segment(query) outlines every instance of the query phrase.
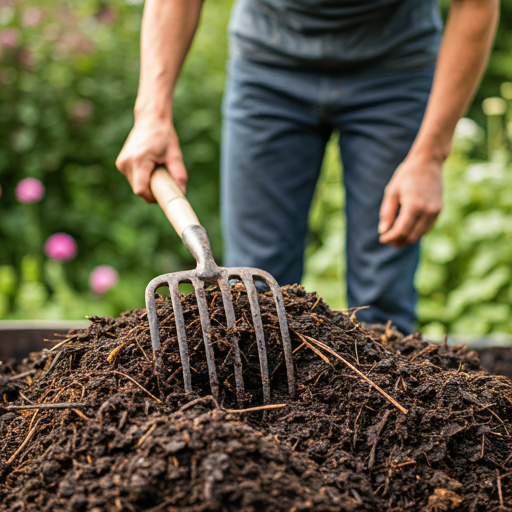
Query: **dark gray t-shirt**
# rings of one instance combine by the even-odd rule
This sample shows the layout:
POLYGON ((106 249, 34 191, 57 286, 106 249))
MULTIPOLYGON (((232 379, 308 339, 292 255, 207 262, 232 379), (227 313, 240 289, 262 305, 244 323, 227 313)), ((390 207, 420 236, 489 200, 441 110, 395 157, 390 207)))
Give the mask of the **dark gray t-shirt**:
POLYGON ((270 64, 295 65, 320 69, 341 70, 373 66, 400 70, 432 67, 435 63, 441 35, 442 25, 436 0, 237 0, 233 8, 229 29, 232 55, 270 64))

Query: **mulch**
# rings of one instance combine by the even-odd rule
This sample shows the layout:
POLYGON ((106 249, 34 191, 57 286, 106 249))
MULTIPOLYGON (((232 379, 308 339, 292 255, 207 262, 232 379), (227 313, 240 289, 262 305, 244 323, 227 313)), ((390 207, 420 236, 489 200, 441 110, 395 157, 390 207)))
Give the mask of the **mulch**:
POLYGON ((331 311, 322 299, 298 286, 283 287, 283 296, 292 338, 297 389, 296 399, 289 396, 279 326, 271 294, 260 294, 271 379, 272 402, 284 406, 264 410, 258 355, 247 296, 242 285, 235 285, 233 300, 238 321, 233 330, 227 331, 220 293, 215 287, 207 291, 220 390, 217 401, 211 395, 197 304, 192 294, 182 297, 192 372, 193 393, 184 393, 173 311, 169 301, 161 295, 157 300, 163 355, 162 373, 155 375, 146 310, 129 311, 116 318, 92 318, 89 329, 73 330, 53 349, 34 354, 21 365, 0 363, 0 511, 182 511, 186 512, 219 511, 255 512, 276 511, 479 511, 512 510, 512 383, 507 377, 491 375, 481 367, 477 353, 462 345, 430 344, 417 335, 403 337, 391 325, 360 326, 353 311, 331 311), (246 394, 239 404, 236 395, 230 338, 235 334, 240 341, 246 394))

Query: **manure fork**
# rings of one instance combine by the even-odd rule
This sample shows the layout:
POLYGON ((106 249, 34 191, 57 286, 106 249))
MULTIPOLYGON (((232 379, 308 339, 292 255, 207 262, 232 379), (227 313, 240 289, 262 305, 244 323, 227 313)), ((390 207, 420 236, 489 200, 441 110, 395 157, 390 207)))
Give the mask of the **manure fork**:
MULTIPOLYGON (((262 270, 246 267, 221 268, 215 263, 206 230, 201 226, 190 204, 166 169, 158 166, 152 174, 150 185, 153 195, 187 248, 197 261, 197 268, 193 270, 164 274, 153 279, 146 288, 146 303, 156 370, 161 371, 161 350, 158 321, 155 299, 155 292, 161 286, 168 286, 174 312, 185 391, 193 391, 184 320, 180 297, 179 284, 183 282, 191 283, 194 289, 198 306, 203 336, 211 390, 214 397, 218 398, 219 386, 210 333, 210 323, 204 285, 218 285, 221 292, 228 330, 235 326, 235 315, 231 297, 229 281, 233 278, 240 278, 245 286, 249 300, 254 325, 261 371, 264 405, 270 404, 270 382, 266 347, 257 291, 254 281, 255 276, 266 282, 272 291, 279 321, 286 367, 289 393, 295 397, 295 381, 292 357, 291 343, 281 291, 275 279, 268 273, 262 270)), ((231 336, 234 359, 234 370, 237 398, 240 404, 244 395, 244 386, 240 348, 236 336, 231 336)))

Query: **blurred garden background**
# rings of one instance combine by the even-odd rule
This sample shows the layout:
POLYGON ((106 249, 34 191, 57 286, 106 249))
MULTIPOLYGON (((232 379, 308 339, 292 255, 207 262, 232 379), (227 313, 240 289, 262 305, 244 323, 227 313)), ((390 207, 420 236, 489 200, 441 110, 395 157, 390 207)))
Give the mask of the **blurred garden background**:
MULTIPOLYGON (((148 205, 133 195, 124 177, 115 168, 115 160, 131 127, 138 80, 139 32, 143 5, 140 0, 38 1, 0 0, 0 319, 80 319, 87 315, 116 315, 127 309, 143 307, 145 285, 158 274, 192 268, 193 260, 157 206, 148 205)), ((421 265, 418 275, 420 330, 435 339, 446 332, 470 339, 486 336, 503 337, 512 335, 512 0, 503 0, 501 22, 493 54, 481 88, 466 118, 459 123, 452 155, 445 166, 445 208, 434 230, 424 239, 421 265)), ((175 94, 174 117, 189 175, 188 196, 210 235, 216 259, 222 260, 222 248, 218 208, 219 147, 221 126, 220 107, 223 92, 227 54, 226 27, 232 1, 208 0, 205 4, 201 25, 175 94)), ((328 148, 311 215, 304 284, 309 291, 317 290, 333 308, 345 308, 343 191, 340 184, 342 171, 334 138, 328 148)), ((449 2, 441 2, 445 15, 449 2)))

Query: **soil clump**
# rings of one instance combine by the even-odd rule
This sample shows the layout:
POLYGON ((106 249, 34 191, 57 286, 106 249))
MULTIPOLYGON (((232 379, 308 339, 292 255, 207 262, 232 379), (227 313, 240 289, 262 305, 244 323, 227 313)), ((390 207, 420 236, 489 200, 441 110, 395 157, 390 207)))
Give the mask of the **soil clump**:
POLYGON ((238 324, 228 333, 220 293, 215 287, 207 292, 220 389, 218 402, 211 395, 199 317, 194 295, 182 296, 192 373, 193 393, 184 393, 173 311, 169 301, 162 297, 157 300, 164 365, 163 375, 155 376, 146 310, 129 311, 117 318, 91 318, 90 328, 72 331, 52 350, 34 354, 18 368, 0 364, 0 511, 185 511, 387 511, 492 511, 512 506, 512 383, 508 378, 491 375, 481 368, 477 353, 465 347, 430 344, 417 335, 403 337, 391 326, 360 326, 352 311, 331 311, 321 298, 296 286, 282 288, 294 351, 297 397, 293 400, 288 394, 279 325, 271 294, 259 295, 268 353, 273 403, 287 405, 266 411, 242 412, 238 409, 262 406, 262 391, 258 355, 247 296, 242 285, 235 285, 233 299, 238 324), (246 393, 243 403, 237 404, 230 339, 235 334, 240 342, 246 393), (320 344, 328 347, 372 381, 371 385, 320 344), (385 397, 375 386, 387 393, 396 403, 385 397))

